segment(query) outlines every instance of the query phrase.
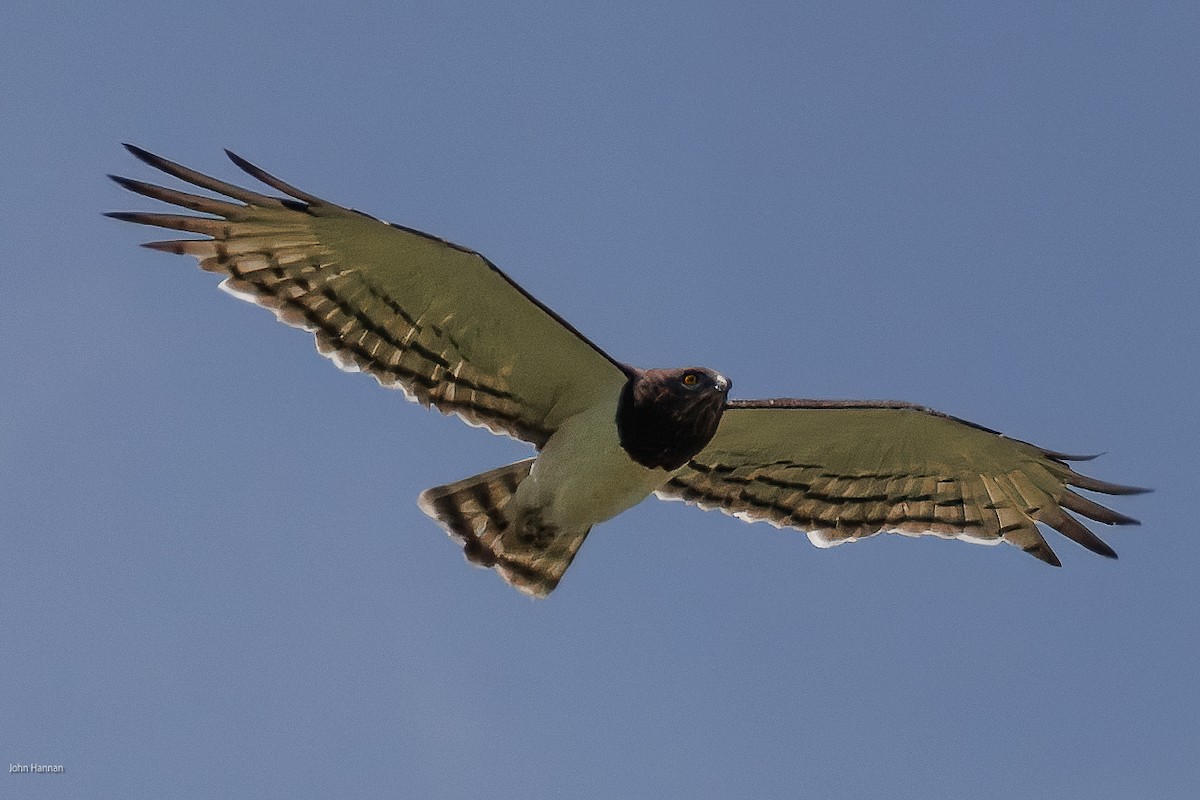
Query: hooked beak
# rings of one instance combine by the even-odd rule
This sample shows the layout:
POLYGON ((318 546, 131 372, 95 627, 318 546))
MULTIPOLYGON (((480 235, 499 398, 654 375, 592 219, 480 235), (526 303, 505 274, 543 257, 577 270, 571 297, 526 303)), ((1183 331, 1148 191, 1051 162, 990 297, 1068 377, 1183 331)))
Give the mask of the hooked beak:
POLYGON ((732 381, 719 373, 716 382, 716 388, 722 393, 726 395, 732 386, 732 381))

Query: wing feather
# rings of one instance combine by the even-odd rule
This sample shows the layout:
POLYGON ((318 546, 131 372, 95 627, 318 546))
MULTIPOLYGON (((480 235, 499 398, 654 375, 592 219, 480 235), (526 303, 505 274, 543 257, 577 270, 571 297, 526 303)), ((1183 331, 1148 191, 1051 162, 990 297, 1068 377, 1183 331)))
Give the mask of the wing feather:
POLYGON ((1147 490, 1099 481, 1079 474, 1066 463, 1069 458, 921 406, 890 402, 770 400, 730 402, 713 441, 657 493, 661 498, 681 500, 749 520, 803 530, 821 548, 889 532, 912 536, 931 535, 986 544, 1009 543, 1054 566, 1061 564, 1037 525, 1049 527, 1093 552, 1115 559, 1115 552, 1067 510, 1104 524, 1129 525, 1138 522, 1076 493, 1070 486, 1111 494, 1132 494, 1147 490))
POLYGON ((221 286, 234 295, 271 309, 281 321, 313 333, 319 351, 344 369, 369 373, 385 386, 399 388, 411 398, 479 425, 541 446, 563 420, 620 390, 626 378, 622 367, 478 253, 412 229, 385 223, 303 192, 230 152, 229 157, 245 172, 288 197, 272 197, 213 178, 128 144, 131 154, 155 168, 196 187, 225 196, 217 199, 117 176, 112 179, 129 191, 208 216, 169 213, 113 212, 115 219, 209 237, 146 243, 148 248, 198 258, 201 268, 226 276, 221 286))

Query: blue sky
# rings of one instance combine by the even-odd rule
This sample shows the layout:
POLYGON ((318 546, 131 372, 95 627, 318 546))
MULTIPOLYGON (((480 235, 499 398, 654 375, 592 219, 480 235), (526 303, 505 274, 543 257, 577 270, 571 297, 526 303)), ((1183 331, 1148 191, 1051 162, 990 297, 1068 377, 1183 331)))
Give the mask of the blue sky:
POLYGON ((16 2, 0 28, 5 262, 1 297, 0 492, 0 764, 63 764, 63 775, 2 775, 0 797, 310 797, 345 796, 1184 798, 1200 783, 1196 532, 1200 166, 1200 12, 1194 3, 658 4, 238 3, 57 5, 16 2), (1057 450, 1103 453, 1091 474, 1158 490, 1114 502, 1143 527, 1098 530, 1122 556, 1111 563, 1055 536, 1064 567, 1055 571, 1013 549, 890 538, 819 552, 802 536, 652 500, 598 528, 552 599, 534 603, 473 568, 414 503, 419 491, 525 456, 525 448, 420 409, 317 356, 309 338, 224 294, 190 261, 136 248, 148 232, 101 218, 101 211, 150 207, 104 179, 105 172, 152 178, 118 146, 129 140, 212 174, 238 176, 220 150, 228 146, 306 190, 477 248, 616 357, 642 366, 705 363, 732 377, 736 395, 889 398, 917 401, 1057 450))

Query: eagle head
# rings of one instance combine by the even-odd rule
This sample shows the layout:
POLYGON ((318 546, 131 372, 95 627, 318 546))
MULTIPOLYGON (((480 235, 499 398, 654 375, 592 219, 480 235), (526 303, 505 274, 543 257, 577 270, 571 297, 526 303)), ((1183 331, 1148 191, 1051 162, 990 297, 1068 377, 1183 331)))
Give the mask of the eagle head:
POLYGON ((616 419, 621 445, 633 460, 647 467, 674 470, 684 465, 706 445, 715 433, 725 406, 731 382, 716 371, 699 367, 673 369, 628 369, 628 378, 619 401, 616 419))

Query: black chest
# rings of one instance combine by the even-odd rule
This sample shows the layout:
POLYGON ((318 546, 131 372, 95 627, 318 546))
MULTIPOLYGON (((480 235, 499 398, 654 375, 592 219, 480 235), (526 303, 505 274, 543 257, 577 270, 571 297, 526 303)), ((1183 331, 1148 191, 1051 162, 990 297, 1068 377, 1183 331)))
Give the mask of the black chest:
POLYGON ((674 470, 682 466, 708 444, 715 433, 724 407, 724 397, 719 395, 703 396, 676 393, 660 387, 640 385, 635 377, 624 388, 617 410, 616 421, 621 446, 635 462, 647 467, 674 470))

